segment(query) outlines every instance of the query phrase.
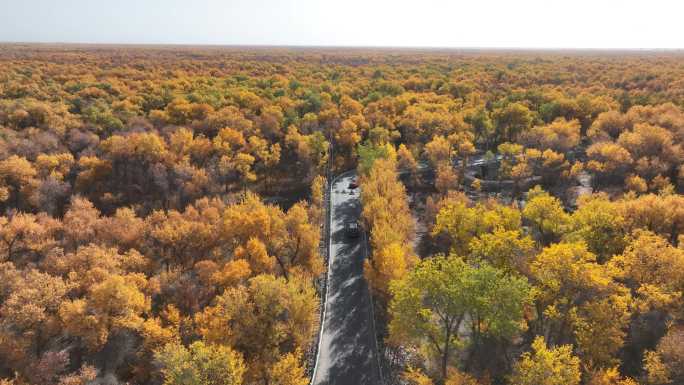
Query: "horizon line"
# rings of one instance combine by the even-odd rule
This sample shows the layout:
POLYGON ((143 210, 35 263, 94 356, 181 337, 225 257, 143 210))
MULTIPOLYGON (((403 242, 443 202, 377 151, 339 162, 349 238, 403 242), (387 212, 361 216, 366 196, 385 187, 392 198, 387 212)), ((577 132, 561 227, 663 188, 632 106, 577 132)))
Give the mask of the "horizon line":
POLYGON ((300 44, 282 44, 214 43, 187 43, 173 42, 155 43, 143 42, 139 43, 121 42, 83 42, 61 41, 6 41, 0 40, 0 45, 51 45, 74 46, 110 46, 149 47, 196 47, 219 48, 259 48, 320 49, 385 49, 428 50, 486 50, 503 51, 507 50, 514 51, 625 51, 634 52, 657 51, 684 51, 684 47, 675 48, 671 47, 546 47, 524 46, 434 46, 427 45, 423 46, 397 45, 342 45, 312 44, 308 45, 300 44))

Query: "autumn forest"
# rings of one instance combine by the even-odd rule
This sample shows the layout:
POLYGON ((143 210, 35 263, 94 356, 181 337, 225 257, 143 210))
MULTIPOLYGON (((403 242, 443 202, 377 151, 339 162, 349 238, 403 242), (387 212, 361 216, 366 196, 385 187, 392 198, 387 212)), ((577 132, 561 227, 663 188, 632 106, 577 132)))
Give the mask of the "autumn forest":
POLYGON ((684 385, 684 54, 674 51, 517 51, 58 45, 0 44, 0 385, 162 384, 167 385, 310 385, 317 360, 328 278, 331 179, 352 169, 361 207, 359 226, 369 250, 362 269, 371 297, 376 352, 383 385, 684 385))

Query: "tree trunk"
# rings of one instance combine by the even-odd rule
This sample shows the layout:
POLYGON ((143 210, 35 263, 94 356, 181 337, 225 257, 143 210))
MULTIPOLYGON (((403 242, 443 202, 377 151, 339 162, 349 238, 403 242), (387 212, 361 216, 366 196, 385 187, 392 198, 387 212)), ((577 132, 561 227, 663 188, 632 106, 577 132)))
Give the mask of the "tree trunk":
POLYGON ((442 360, 442 366, 441 370, 442 374, 442 381, 445 382, 447 377, 447 374, 448 362, 450 351, 450 346, 451 328, 447 326, 446 331, 446 337, 444 350, 442 360))

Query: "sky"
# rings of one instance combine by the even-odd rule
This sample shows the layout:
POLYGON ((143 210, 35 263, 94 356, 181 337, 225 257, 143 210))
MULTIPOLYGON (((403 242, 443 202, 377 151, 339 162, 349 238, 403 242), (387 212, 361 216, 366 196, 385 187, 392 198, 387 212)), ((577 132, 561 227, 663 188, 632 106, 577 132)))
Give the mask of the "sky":
POLYGON ((412 0, 97 0, 0 0, 0 42, 40 42, 152 44, 269 45, 318 46, 456 47, 474 48, 684 48, 684 2, 675 0, 412 0))

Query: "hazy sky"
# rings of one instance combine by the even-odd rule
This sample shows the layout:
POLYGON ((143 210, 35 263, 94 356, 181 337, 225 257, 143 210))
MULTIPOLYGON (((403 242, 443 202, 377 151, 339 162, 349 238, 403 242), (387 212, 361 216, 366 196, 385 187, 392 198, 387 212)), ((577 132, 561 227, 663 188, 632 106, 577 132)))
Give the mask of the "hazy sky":
POLYGON ((684 4, 679 0, 437 0, 115 0, 0 0, 0 41, 41 42, 225 44, 371 46, 494 47, 626 48, 684 48, 684 4))

